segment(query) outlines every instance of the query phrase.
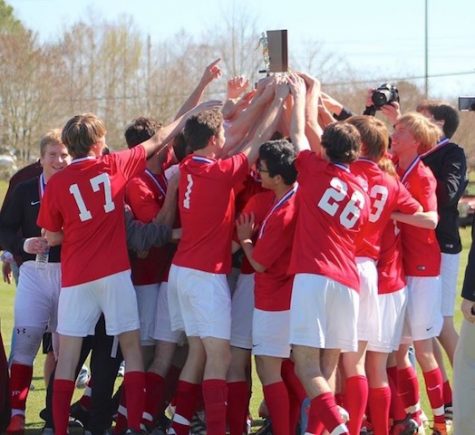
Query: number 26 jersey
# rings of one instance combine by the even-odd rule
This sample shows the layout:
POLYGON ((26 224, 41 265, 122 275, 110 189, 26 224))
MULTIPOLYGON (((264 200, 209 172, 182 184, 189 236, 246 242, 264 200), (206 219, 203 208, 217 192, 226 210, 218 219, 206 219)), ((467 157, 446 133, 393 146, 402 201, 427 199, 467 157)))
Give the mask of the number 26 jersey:
POLYGON ((130 269, 127 251, 124 212, 125 187, 129 179, 145 171, 146 160, 145 150, 141 145, 131 149, 113 153, 98 158, 88 157, 75 160, 67 167, 54 175, 48 182, 41 205, 37 224, 41 227, 53 232, 64 231, 61 260, 62 287, 77 285, 95 280, 130 269))
POLYGON ((347 166, 330 162, 318 156, 313 151, 302 151, 297 155, 296 164, 298 176, 299 189, 296 196, 298 213, 292 253, 289 271, 292 274, 305 273, 322 275, 357 291, 359 290, 359 281, 355 261, 355 242, 358 232, 367 221, 369 212, 369 200, 362 187, 347 166))

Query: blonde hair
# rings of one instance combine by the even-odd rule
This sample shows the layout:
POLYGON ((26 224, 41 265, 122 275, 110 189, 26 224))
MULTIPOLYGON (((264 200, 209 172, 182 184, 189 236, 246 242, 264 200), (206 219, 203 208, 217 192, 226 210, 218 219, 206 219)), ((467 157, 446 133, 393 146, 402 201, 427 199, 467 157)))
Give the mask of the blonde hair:
POLYGON ((61 135, 61 130, 59 129, 53 129, 51 130, 50 130, 41 137, 39 147, 40 145, 40 157, 44 157, 46 152, 46 149, 47 145, 53 144, 54 145, 58 144, 62 144, 61 135))
POLYGON ((368 158, 377 163, 384 156, 387 151, 389 143, 389 133, 384 123, 375 117, 363 115, 358 115, 349 117, 346 121, 356 127, 360 134, 362 143, 361 150, 361 156, 368 158))
POLYGON ((397 120, 396 125, 401 124, 408 128, 415 139, 419 144, 417 151, 418 154, 423 154, 433 148, 437 143, 442 134, 440 128, 421 114, 416 112, 411 112, 404 115, 397 120))

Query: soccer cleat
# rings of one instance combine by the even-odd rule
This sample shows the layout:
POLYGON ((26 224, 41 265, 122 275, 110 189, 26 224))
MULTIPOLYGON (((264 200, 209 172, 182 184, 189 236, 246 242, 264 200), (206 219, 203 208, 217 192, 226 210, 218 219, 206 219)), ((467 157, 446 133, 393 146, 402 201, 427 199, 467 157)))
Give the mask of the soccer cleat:
POLYGON ((409 415, 403 420, 395 421, 391 429, 391 435, 411 435, 418 434, 419 430, 419 426, 415 420, 413 420, 409 415))
POLYGON ((272 435, 272 425, 269 419, 266 419, 260 429, 259 428, 257 432, 255 432, 255 435, 272 435))
POLYGON ((349 421, 349 414, 346 409, 338 405, 337 404, 340 416, 345 424, 349 421))
POLYGON ((75 383, 76 387, 76 388, 83 389, 86 387, 90 379, 90 372, 88 367, 84 365, 83 365, 79 373, 75 383))
POLYGON ((9 435, 23 435, 25 432, 25 416, 23 415, 18 414, 11 417, 10 422, 6 430, 6 434, 9 435))
POLYGON ((453 408, 452 404, 449 404, 444 406, 445 419, 448 420, 453 420, 453 408))
POLYGON ((434 425, 432 428, 432 435, 446 435, 448 434, 447 429, 447 427, 445 423, 434 423, 434 425))
POLYGON ((70 420, 77 421, 84 427, 86 427, 88 423, 89 415, 88 411, 80 404, 80 401, 76 401, 78 402, 73 403, 70 408, 70 420))

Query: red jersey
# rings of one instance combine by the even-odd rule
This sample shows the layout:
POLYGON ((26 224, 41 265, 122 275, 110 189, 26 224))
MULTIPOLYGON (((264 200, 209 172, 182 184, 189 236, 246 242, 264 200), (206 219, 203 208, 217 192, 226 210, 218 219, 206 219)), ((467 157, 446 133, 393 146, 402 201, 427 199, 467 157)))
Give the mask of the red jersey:
MULTIPOLYGON (((130 206, 135 218, 140 221, 146 223, 153 221, 163 205, 165 198, 167 187, 167 180, 163 174, 154 174, 147 169, 143 173, 129 181, 126 187, 126 201, 130 206)), ((152 247, 145 258, 140 258, 133 254, 130 259, 131 263, 132 279, 134 285, 147 285, 166 281, 170 264, 169 248, 165 247, 152 247)))
POLYGON ((390 220, 391 213, 396 211, 407 214, 413 214, 419 209, 420 205, 397 178, 381 170, 375 162, 367 159, 360 159, 351 164, 351 172, 362 179, 360 182, 365 189, 370 201, 370 212, 368 221, 362 230, 358 239, 356 254, 357 257, 367 257, 377 260, 379 256, 382 234, 387 225, 390 220))
POLYGON ((130 269, 127 252, 124 213, 125 186, 129 179, 144 171, 146 162, 145 150, 141 145, 132 149, 113 153, 98 158, 88 157, 75 160, 66 168, 52 176, 47 185, 44 196, 41 202, 38 225, 52 232, 64 231, 61 260, 62 286, 66 287, 82 284, 130 269))
MULTIPOLYGON (((403 251, 403 258, 404 268, 406 276, 438 276, 440 273, 440 265, 441 259, 440 248, 436 236, 435 230, 420 228, 410 225, 401 223, 400 225, 403 251)), ((423 164, 418 156, 404 172, 398 167, 398 172, 401 177, 402 182, 413 196, 422 206, 424 211, 437 211, 436 184, 436 180, 429 168, 423 164)))
POLYGON ((377 263, 378 279, 378 294, 386 294, 398 291, 405 287, 406 283, 403 266, 402 253, 402 247, 400 233, 399 229, 394 221, 390 220, 387 224, 383 232, 382 240, 379 258, 377 263))
POLYGON ((298 154, 296 161, 299 187, 297 195, 298 211, 296 228, 290 266, 290 274, 303 273, 317 274, 327 277, 355 290, 359 291, 359 280, 355 262, 355 240, 360 228, 367 222, 369 211, 368 198, 361 185, 357 182, 355 177, 346 166, 332 163, 323 159, 310 151, 303 151, 298 154))
POLYGON ((282 311, 290 309, 290 305, 293 276, 288 273, 288 266, 290 259, 296 220, 296 210, 295 193, 298 187, 296 185, 278 201, 274 199, 274 203, 259 227, 258 238, 253 251, 253 259, 267 269, 263 273, 256 272, 254 292, 255 298, 255 307, 260 310, 271 311, 282 311))
POLYGON ((186 157, 180 165, 179 200, 179 209, 182 226, 182 236, 173 260, 173 264, 212 273, 227 274, 231 268, 231 243, 234 226, 235 209, 234 186, 245 178, 249 170, 248 160, 245 154, 240 153, 229 158, 223 159, 214 159, 193 155, 186 157))
MULTIPOLYGON (((260 182, 250 173, 243 182, 241 189, 235 189, 236 197, 236 214, 254 212, 255 226, 257 227, 264 219, 267 213, 271 208, 274 201, 274 193, 271 191, 263 188, 260 182)), ((250 264, 246 256, 243 256, 240 273, 247 274, 251 274, 255 272, 253 268, 250 264)), ((257 241, 257 235, 253 238, 253 242, 257 241)))

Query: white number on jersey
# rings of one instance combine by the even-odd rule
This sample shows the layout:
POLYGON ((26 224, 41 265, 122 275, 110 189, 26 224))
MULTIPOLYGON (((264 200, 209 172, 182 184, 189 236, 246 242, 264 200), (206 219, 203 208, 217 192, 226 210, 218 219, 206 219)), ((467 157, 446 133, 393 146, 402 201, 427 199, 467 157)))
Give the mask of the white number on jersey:
MULTIPOLYGON (((107 214, 115 209, 115 205, 112 199, 111 185, 109 176, 105 173, 103 173, 89 180, 93 191, 98 192, 102 183, 104 191, 104 210, 107 214)), ((77 184, 72 184, 69 189, 75 200, 79 210, 79 217, 82 222, 92 219, 92 214, 87 208, 77 184)))
POLYGON ((380 217, 383 210, 388 197, 388 191, 387 187, 380 185, 374 185, 371 189, 369 193, 371 200, 371 212, 369 216, 369 221, 373 223, 377 221, 380 217))
MULTIPOLYGON (((335 176, 330 182, 330 187, 324 193, 318 204, 319 207, 331 216, 335 216, 339 209, 342 201, 344 200, 347 195, 348 187, 346 183, 335 176)), ((341 213, 339 219, 341 224, 346 228, 350 229, 355 225, 359 218, 364 204, 364 197, 362 193, 358 191, 354 191, 350 199, 346 204, 341 213)))
POLYGON ((190 201, 191 193, 193 185, 193 180, 191 174, 187 174, 187 180, 188 182, 185 194, 184 193, 183 207, 186 209, 190 209, 190 201))

